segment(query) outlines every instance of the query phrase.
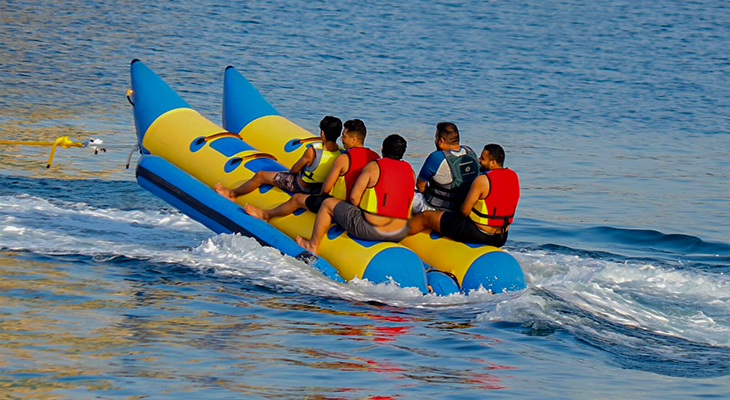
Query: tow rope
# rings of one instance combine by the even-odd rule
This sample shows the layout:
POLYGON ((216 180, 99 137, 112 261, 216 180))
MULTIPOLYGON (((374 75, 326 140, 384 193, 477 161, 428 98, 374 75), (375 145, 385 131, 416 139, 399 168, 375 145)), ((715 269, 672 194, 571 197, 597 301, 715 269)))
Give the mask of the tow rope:
POLYGON ((51 146, 51 151, 46 168, 50 168, 54 157, 56 148, 59 146, 65 149, 73 147, 78 148, 90 148, 94 150, 94 154, 98 154, 99 151, 106 152, 106 148, 99 147, 103 142, 102 140, 90 138, 89 140, 82 142, 75 142, 67 136, 62 136, 52 142, 34 141, 22 141, 0 140, 0 145, 19 145, 42 146, 51 146))

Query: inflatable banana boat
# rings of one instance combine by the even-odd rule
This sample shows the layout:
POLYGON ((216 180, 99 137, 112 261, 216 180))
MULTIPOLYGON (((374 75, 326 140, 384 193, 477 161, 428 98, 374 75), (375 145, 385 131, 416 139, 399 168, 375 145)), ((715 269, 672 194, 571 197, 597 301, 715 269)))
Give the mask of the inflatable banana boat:
MULTIPOLYGON (((413 250, 422 260, 435 269, 453 278, 462 292, 467 292, 483 287, 495 293, 525 289, 524 274, 519 264, 512 255, 496 247, 460 243, 444 237, 437 232, 428 231, 405 238, 401 244, 413 250)), ((299 159, 305 150, 303 140, 314 136, 285 118, 233 67, 229 66, 225 69, 224 80, 223 125, 228 131, 237 132, 245 141, 261 151, 274 155, 283 165, 290 167, 299 159)), ((453 292, 449 282, 440 274, 429 275, 429 282, 432 287, 441 285, 444 292, 453 292)), ((337 235, 337 225, 334 225, 327 236, 337 235)), ((378 151, 380 144, 372 143, 367 144, 378 151)), ((294 233, 283 227, 285 232, 290 236, 294 233)), ((309 237, 310 231, 301 236, 309 237)), ((273 218, 272 223, 278 222, 273 218)))
POLYGON ((135 171, 140 185, 217 233, 238 233, 254 238, 264 245, 271 246, 320 270, 324 275, 341 282, 356 278, 378 283, 394 283, 402 287, 414 287, 424 293, 430 290, 443 295, 461 291, 465 292, 482 287, 497 292, 524 289, 524 278, 519 265, 511 255, 496 248, 460 244, 434 234, 420 234, 404 240, 401 244, 364 241, 354 238, 334 224, 319 247, 320 258, 298 246, 292 239, 298 235, 309 237, 315 215, 305 210, 299 210, 291 215, 272 219, 269 224, 247 215, 241 206, 250 203, 262 208, 272 208, 289 199, 291 194, 267 185, 232 202, 215 193, 211 188, 219 182, 228 187, 235 187, 250 179, 258 170, 285 171, 296 162, 307 147, 303 144, 315 136, 281 116, 233 66, 226 69, 224 81, 224 129, 199 114, 140 60, 133 60, 131 66, 132 87, 126 95, 133 106, 138 142, 142 156, 135 171))
POLYGON ((264 208, 271 208, 289 199, 291 194, 267 185, 237 199, 237 204, 219 195, 211 188, 218 182, 227 187, 235 187, 250 179, 258 170, 286 172, 289 168, 276 161, 276 157, 258 150, 243 140, 238 134, 226 131, 197 112, 141 61, 135 59, 131 64, 131 88, 126 95, 133 106, 136 131, 142 156, 135 172, 140 185, 217 233, 238 233, 255 238, 264 245, 275 247, 283 253, 304 261, 335 280, 346 281, 357 278, 376 283, 392 282, 403 287, 415 287, 424 293, 428 292, 426 273, 423 263, 413 251, 396 243, 356 241, 346 234, 329 234, 321 244, 319 257, 298 246, 292 239, 293 235, 309 235, 316 215, 309 212, 297 212, 270 225, 247 215, 241 206, 248 203, 264 208))

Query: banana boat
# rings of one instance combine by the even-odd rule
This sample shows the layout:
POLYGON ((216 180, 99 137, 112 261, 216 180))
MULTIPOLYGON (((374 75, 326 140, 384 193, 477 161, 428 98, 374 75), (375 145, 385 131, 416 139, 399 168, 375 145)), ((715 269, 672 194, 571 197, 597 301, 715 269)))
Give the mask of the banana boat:
MULTIPOLYGON (((289 199, 291 194, 268 185, 238 198, 235 203, 217 194, 212 188, 218 182, 227 187, 236 187, 250 179, 258 170, 287 171, 298 157, 293 151, 285 151, 274 154, 259 148, 239 133, 229 131, 212 122, 193 109, 157 75, 142 62, 136 59, 131 62, 131 88, 127 93, 128 101, 132 104, 139 148, 142 154, 136 170, 136 176, 140 185, 217 233, 237 233, 254 238, 264 245, 275 247, 284 254, 297 258, 320 270, 324 275, 341 282, 357 278, 376 283, 391 282, 403 287, 414 287, 424 293, 428 292, 427 274, 422 261, 413 250, 396 243, 362 241, 354 238, 335 225, 321 242, 318 257, 297 245, 293 239, 296 235, 309 236, 315 217, 313 213, 300 210, 291 215, 272 220, 270 224, 256 219, 246 214, 241 205, 248 203, 264 208, 272 208, 289 199)), ((288 136, 307 137, 312 135, 278 115, 266 101, 258 103, 253 113, 267 114, 268 119, 255 122, 257 136, 268 135, 272 130, 288 132, 288 136)), ((434 285, 439 287, 438 278, 433 278, 434 285)), ((304 149, 301 143, 290 146, 304 149)))
MULTIPOLYGON (((444 294, 460 291, 465 293, 482 287, 495 293, 525 289, 525 280, 523 272, 519 264, 511 254, 497 247, 456 242, 436 232, 428 231, 405 238, 400 244, 412 250, 437 273, 429 273, 428 278, 429 284, 434 288, 439 287, 438 292, 444 294), (454 279, 445 278, 444 275, 454 279)), ((223 117, 223 126, 228 131, 238 133, 242 139, 257 149, 274 156, 286 167, 291 167, 301 156, 306 149, 305 143, 315 136, 282 116, 254 87, 244 76, 230 65, 224 72, 223 117)), ((302 234, 298 227, 290 227, 285 223, 280 223, 289 217, 272 218, 271 223, 289 236, 299 235, 309 237, 311 230, 302 234)), ((328 233, 327 237, 332 238, 343 233, 335 223, 328 233)), ((305 214, 312 214, 307 211, 299 210, 305 214)), ((332 263, 336 262, 326 256, 332 263)))

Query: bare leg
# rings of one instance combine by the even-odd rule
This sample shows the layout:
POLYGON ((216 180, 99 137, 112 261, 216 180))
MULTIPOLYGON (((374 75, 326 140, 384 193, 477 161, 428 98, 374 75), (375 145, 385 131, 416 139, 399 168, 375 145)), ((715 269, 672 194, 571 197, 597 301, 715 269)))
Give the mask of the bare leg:
POLYGON ((411 227, 409 233, 411 235, 422 231, 426 229, 431 229, 441 233, 440 225, 440 221, 444 211, 437 211, 429 210, 421 213, 411 218, 409 222, 411 227))
POLYGON ((232 201, 236 201, 236 196, 233 189, 229 189, 224 187, 221 183, 217 183, 214 188, 215 191, 222 196, 227 198, 232 201))
POLYGON ((413 216, 409 221, 410 230, 409 231, 409 236, 423 231, 425 228, 423 213, 420 213, 413 216))
POLYGON ((301 246, 315 254, 317 254, 319 246, 326 232, 332 223, 333 211, 335 207, 340 201, 338 198, 329 198, 324 201, 317 215, 313 228, 312 234, 309 241, 297 235, 296 242, 301 246))
POLYGON ((299 208, 306 208, 305 201, 309 195, 299 193, 295 193, 289 200, 273 209, 269 210, 265 210, 257 207, 251 204, 244 205, 244 208, 249 215, 263 220, 268 222, 273 217, 290 215, 299 208))
POLYGON ((250 193, 264 184, 273 185, 274 178, 278 172, 276 171, 257 171, 251 179, 235 189, 229 189, 224 187, 219 183, 215 185, 215 190, 223 196, 235 201, 236 197, 250 193))

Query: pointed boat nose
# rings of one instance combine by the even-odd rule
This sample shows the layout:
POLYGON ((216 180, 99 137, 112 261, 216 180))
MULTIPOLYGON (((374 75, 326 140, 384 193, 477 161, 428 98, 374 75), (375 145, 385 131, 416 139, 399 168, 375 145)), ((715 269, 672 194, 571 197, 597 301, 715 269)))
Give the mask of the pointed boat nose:
POLYGON ((280 114, 253 86, 245 77, 232 66, 228 66, 225 71, 224 76, 223 111, 223 127, 230 132, 239 132, 252 121, 264 116, 280 114))
POLYGON ((130 96, 130 100, 134 106, 134 111, 135 125, 140 146, 142 146, 143 138, 149 127, 159 116, 171 110, 179 108, 190 108, 189 104, 184 100, 172 89, 156 74, 140 60, 134 59, 131 63, 130 69, 131 73, 131 87, 133 92, 130 96))

